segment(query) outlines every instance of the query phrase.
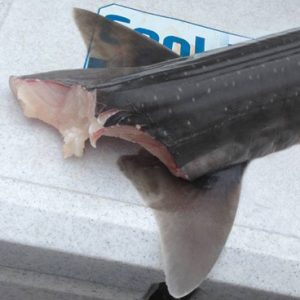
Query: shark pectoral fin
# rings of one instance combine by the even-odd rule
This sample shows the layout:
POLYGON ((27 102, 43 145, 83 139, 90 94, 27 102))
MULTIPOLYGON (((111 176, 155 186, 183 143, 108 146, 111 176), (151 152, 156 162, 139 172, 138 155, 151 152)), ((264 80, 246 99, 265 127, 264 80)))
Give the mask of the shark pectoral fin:
POLYGON ((100 15, 82 9, 74 8, 74 19, 89 50, 90 57, 100 59, 106 67, 125 67, 144 66, 159 62, 178 57, 178 55, 167 48, 149 38, 130 29, 116 22, 110 20, 100 15))
POLYGON ((119 160, 119 165, 122 171, 134 184, 148 206, 153 208, 159 229, 166 282, 171 295, 175 297, 182 297, 193 291, 204 280, 219 256, 223 248, 233 224, 238 204, 241 180, 246 165, 240 164, 203 177, 196 181, 190 182, 172 176, 158 160, 152 157, 141 155, 125 156, 119 160))

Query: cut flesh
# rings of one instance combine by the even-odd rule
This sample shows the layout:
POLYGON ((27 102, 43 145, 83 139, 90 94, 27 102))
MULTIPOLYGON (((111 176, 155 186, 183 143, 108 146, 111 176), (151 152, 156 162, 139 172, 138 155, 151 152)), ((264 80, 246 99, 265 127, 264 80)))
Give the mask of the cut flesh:
POLYGON ((34 79, 21 79, 17 77, 10 77, 10 86, 15 96, 19 101, 26 117, 35 118, 43 121, 58 129, 64 139, 63 153, 65 158, 69 157, 73 155, 78 157, 82 156, 85 145, 85 141, 89 139, 92 146, 96 147, 97 140, 102 136, 109 136, 116 137, 139 144, 163 162, 174 175, 181 177, 185 177, 178 167, 165 146, 143 131, 141 125, 132 126, 118 125, 107 127, 103 126, 108 119, 119 111, 117 108, 102 112, 95 116, 96 104, 97 99, 96 90, 89 91, 79 85, 66 85, 53 81, 34 79))

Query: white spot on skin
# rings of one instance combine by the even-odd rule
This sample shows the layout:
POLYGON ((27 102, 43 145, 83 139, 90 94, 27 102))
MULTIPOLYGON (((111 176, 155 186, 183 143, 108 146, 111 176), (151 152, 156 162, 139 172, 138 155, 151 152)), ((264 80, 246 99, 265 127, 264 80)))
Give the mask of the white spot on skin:
POLYGON ((164 136, 167 136, 167 131, 165 129, 163 132, 164 136))
POLYGON ((135 125, 137 126, 135 126, 137 130, 140 130, 141 129, 141 125, 137 124, 135 125))
POLYGON ((224 111, 228 111, 228 107, 226 107, 225 106, 224 111))
POLYGON ((212 79, 215 83, 217 81, 215 77, 212 78, 212 79))
POLYGON ((180 100, 180 95, 177 94, 176 97, 177 100, 180 100))
POLYGON ((241 75, 241 71, 238 70, 236 73, 238 74, 236 75, 241 75))
POLYGON ((157 101, 158 99, 157 95, 154 95, 153 98, 154 101, 157 101))
POLYGON ((181 92, 183 91, 181 87, 178 87, 178 91, 181 92))
POLYGON ((188 120, 187 123, 188 126, 192 125, 191 124, 190 120, 188 120))
POLYGON ((195 102, 195 97, 193 97, 192 100, 192 102, 195 102))
POLYGON ((208 88, 207 90, 207 94, 210 94, 211 92, 211 88, 208 88))

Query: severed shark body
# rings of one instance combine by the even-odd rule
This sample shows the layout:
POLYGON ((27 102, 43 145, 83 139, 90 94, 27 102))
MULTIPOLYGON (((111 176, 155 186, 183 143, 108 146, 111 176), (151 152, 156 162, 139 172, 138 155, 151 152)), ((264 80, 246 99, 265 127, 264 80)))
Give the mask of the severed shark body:
POLYGON ((106 68, 64 70, 10 78, 10 87, 27 117, 39 119, 57 128, 64 138, 64 156, 81 156, 87 139, 94 147, 101 136, 113 136, 137 143, 147 150, 134 155, 121 157, 118 163, 121 169, 139 191, 147 205, 153 208, 159 229, 166 282, 171 296, 181 297, 190 293, 204 280, 222 251, 233 224, 238 204, 243 174, 249 161, 292 146, 300 142, 300 28, 245 43, 216 50, 192 57, 181 57, 159 44, 117 23, 86 10, 74 9, 75 20, 92 57, 103 60, 106 68))

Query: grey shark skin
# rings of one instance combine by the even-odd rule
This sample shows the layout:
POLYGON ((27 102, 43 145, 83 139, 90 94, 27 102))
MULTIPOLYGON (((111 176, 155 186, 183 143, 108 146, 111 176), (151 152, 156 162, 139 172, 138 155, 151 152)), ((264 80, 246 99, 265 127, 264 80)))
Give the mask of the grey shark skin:
POLYGON ((104 126, 128 125, 133 126, 140 125, 142 130, 165 146, 185 178, 193 179, 212 171, 259 157, 291 146, 299 141, 300 111, 300 50, 300 30, 295 30, 252 42, 213 52, 198 57, 173 59, 146 67, 136 68, 129 64, 126 69, 84 70, 74 71, 72 80, 68 77, 68 72, 43 74, 24 77, 52 80, 68 84, 79 84, 89 90, 97 89, 97 102, 96 115, 105 110, 118 108, 119 112, 108 119, 104 126))
POLYGON ((225 243, 233 223, 238 203, 242 177, 247 163, 253 159, 278 151, 299 143, 300 139, 300 28, 235 46, 208 52, 200 56, 181 58, 166 48, 118 24, 92 13, 77 9, 75 13, 75 20, 89 49, 91 56, 104 60, 107 68, 103 69, 57 71, 11 78, 10 83, 12 91, 19 100, 27 116, 40 119, 56 127, 64 136, 66 156, 74 155, 81 156, 85 140, 89 138, 93 145, 101 135, 116 136, 139 144, 159 159, 165 166, 143 153, 121 158, 119 164, 123 172, 134 184, 147 204, 154 209, 161 237, 166 281, 171 294, 177 297, 186 295, 199 285, 215 263, 225 243))

